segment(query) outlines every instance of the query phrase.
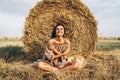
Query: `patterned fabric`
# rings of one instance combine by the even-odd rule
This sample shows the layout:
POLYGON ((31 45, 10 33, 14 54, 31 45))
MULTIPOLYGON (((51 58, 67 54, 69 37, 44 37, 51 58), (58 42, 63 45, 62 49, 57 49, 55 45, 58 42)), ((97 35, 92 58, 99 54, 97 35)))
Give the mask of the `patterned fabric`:
POLYGON ((68 56, 63 56, 53 61, 53 57, 56 55, 50 47, 50 46, 54 46, 59 52, 64 53, 65 50, 66 52, 66 49, 70 47, 70 43, 67 43, 67 41, 63 42, 65 43, 59 44, 58 43, 49 41, 47 45, 46 44, 45 55, 45 61, 46 61, 50 64, 55 67, 62 68, 64 67, 67 62, 68 64, 67 57, 68 56))

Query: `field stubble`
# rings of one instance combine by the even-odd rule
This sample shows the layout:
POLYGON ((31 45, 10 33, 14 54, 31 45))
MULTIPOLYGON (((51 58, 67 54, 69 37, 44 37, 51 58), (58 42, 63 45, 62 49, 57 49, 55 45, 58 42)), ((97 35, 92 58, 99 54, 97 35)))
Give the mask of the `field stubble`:
MULTIPOLYGON (((18 41, 7 41, 13 46, 8 46, 8 44, 3 41, 0 41, 0 80, 120 80, 120 49, 112 50, 106 51, 108 50, 101 50, 95 51, 92 58, 88 60, 86 67, 80 70, 69 72, 56 73, 52 73, 47 75, 44 75, 43 71, 37 69, 35 66, 31 65, 31 62, 26 59, 25 56, 26 55, 22 47, 24 46, 20 40, 18 41), (16 46, 16 42, 17 44, 18 46, 16 46), (12 47, 15 46, 17 47, 12 47)), ((112 42, 108 42, 106 43, 110 43, 112 42)), ((106 42, 105 40, 104 42, 106 42)))

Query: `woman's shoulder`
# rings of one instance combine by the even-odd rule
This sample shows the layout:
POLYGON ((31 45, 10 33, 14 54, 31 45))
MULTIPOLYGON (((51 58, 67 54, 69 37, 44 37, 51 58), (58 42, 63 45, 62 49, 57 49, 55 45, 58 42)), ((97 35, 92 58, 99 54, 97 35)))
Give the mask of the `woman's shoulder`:
POLYGON ((69 40, 66 38, 64 38, 65 42, 69 44, 70 44, 70 40, 69 40))
POLYGON ((50 39, 49 38, 48 43, 53 43, 54 41, 54 39, 50 39))

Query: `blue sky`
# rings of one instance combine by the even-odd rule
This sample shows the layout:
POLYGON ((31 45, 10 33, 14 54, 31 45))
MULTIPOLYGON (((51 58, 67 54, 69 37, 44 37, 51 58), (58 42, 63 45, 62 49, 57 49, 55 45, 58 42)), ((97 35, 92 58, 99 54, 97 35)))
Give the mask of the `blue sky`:
MULTIPOLYGON (((24 23, 26 17, 29 13, 30 9, 34 7, 36 3, 37 2, 40 0, 0 0, 0 37, 21 37, 23 35, 24 23)), ((98 23, 98 30, 99 36, 109 37, 113 36, 116 37, 120 37, 120 25, 119 27, 120 23, 120 14, 119 16, 120 12, 120 0, 82 0, 82 2, 83 2, 87 5, 94 15, 98 23)))

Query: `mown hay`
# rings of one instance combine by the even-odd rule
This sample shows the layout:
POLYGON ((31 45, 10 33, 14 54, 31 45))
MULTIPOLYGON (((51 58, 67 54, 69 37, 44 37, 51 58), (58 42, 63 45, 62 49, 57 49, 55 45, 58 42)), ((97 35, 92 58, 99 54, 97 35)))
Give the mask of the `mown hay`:
POLYGON ((65 26, 66 30, 65 37, 69 39, 71 42, 71 54, 79 54, 87 58, 93 53, 97 39, 97 24, 95 19, 93 15, 89 9, 83 3, 78 0, 44 0, 42 1, 37 3, 33 9, 32 8, 25 22, 25 27, 23 39, 25 46, 31 54, 28 56, 35 59, 42 56, 40 55, 44 52, 45 46, 47 42, 51 37, 51 34, 53 29, 57 24, 61 24, 65 26))
POLYGON ((87 64, 86 67, 81 70, 71 71, 59 73, 59 74, 55 72, 56 73, 51 73, 47 75, 44 75, 43 71, 39 70, 34 66, 29 65, 31 64, 25 64, 29 62, 25 62, 25 63, 21 61, 17 62, 7 63, 5 63, 4 59, 1 59, 0 57, 0 80, 120 80, 120 54, 112 54, 114 53, 110 54, 108 52, 104 52, 104 53, 99 52, 99 53, 93 55, 93 56, 90 60, 89 59, 87 64))

